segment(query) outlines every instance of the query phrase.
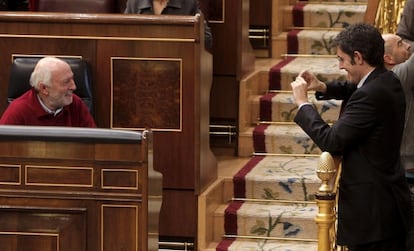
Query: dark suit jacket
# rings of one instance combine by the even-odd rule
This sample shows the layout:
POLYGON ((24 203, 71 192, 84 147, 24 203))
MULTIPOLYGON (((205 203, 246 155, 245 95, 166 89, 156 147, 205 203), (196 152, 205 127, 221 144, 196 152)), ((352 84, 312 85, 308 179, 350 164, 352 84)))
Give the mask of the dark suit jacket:
MULTIPOLYGON (((195 15, 201 12, 199 8, 197 0, 170 0, 162 13, 164 15, 195 15)), ((128 0, 126 4, 126 8, 124 12, 126 14, 154 14, 152 4, 153 0, 128 0)), ((205 48, 210 50, 212 47, 212 37, 211 30, 207 23, 208 22, 204 22, 205 48)))
POLYGON ((339 99, 343 98, 346 104, 340 118, 330 127, 311 105, 305 105, 298 112, 294 121, 305 131, 322 150, 342 155, 342 174, 340 179, 338 209, 338 223, 337 242, 341 245, 352 245, 383 240, 399 234, 403 234, 410 227, 412 215, 409 193, 400 161, 400 146, 404 125, 405 103, 404 93, 400 83, 393 73, 388 71, 384 68, 377 68, 368 77, 361 88, 357 89, 355 84, 343 82, 328 83, 326 98, 335 97, 339 99), (405 224, 406 229, 400 228, 401 223, 405 224))

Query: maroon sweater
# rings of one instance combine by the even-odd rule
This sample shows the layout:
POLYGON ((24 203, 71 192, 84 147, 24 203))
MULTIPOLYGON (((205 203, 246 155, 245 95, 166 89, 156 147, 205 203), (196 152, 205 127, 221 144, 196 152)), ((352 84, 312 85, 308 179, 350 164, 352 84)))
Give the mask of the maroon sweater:
POLYGON ((55 116, 46 112, 42 107, 37 97, 35 90, 31 89, 18 98, 11 102, 0 119, 0 124, 7 125, 22 125, 45 126, 60 126, 83 127, 97 127, 87 107, 81 99, 74 94, 73 97, 73 101, 70 105, 63 107, 63 110, 55 116))

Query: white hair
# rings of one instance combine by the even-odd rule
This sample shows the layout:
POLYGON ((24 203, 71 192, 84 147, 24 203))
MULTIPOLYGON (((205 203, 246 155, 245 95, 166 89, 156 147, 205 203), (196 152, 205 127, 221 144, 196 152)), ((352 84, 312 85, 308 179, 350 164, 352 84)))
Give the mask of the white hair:
POLYGON ((56 65, 61 64, 62 62, 66 64, 66 62, 62 60, 55 57, 44 57, 38 61, 30 77, 30 85, 36 89, 37 90, 39 90, 39 84, 41 83, 47 86, 51 86, 52 72, 56 67, 56 65))

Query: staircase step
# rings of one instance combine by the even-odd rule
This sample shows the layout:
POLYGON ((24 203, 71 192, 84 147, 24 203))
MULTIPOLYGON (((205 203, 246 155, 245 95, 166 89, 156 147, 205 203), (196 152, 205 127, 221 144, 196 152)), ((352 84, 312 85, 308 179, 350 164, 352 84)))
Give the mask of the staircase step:
POLYGON ((288 32, 287 31, 283 31, 285 32, 282 32, 276 36, 272 36, 272 57, 276 58, 280 58, 283 55, 287 54, 287 43, 286 41, 288 32))
MULTIPOLYGON (((251 123, 256 125, 259 121, 288 122, 292 122, 297 112, 297 105, 295 104, 293 95, 291 91, 276 91, 256 96, 251 101, 251 123)), ((330 122, 336 121, 340 112, 341 101, 335 100, 316 100, 314 93, 313 92, 308 94, 309 102, 313 104, 319 112, 321 116, 325 121, 330 122)))
POLYGON ((225 235, 224 226, 224 221, 225 223, 224 217, 224 213, 230 202, 227 204, 223 204, 216 208, 215 212, 214 213, 214 223, 213 221, 214 229, 215 229, 214 232, 213 240, 218 241, 225 235))
POLYGON ((321 154, 321 150, 317 147, 305 132, 293 122, 278 123, 276 122, 272 124, 261 124, 257 126, 249 128, 245 131, 239 133, 239 157, 246 157, 251 156, 254 152, 258 153, 277 154, 321 154))
POLYGON ((303 130, 298 126, 294 123, 281 123, 277 124, 270 124, 268 125, 264 124, 256 126, 253 131, 253 143, 255 152, 260 153, 283 154, 321 154, 321 150, 317 146, 303 130))
POLYGON ((234 201, 225 209, 225 231, 227 235, 241 236, 246 237, 260 237, 283 238, 298 239, 317 240, 317 225, 314 220, 318 210, 316 204, 306 203, 268 203, 248 202, 234 201))
POLYGON ((318 56, 294 57, 288 57, 283 60, 274 66, 269 70, 269 90, 291 90, 290 83, 304 70, 308 70, 312 72, 322 81, 327 81, 335 79, 346 79, 346 71, 339 69, 339 64, 337 58, 333 56, 318 56))
POLYGON ((318 30, 306 29, 305 30, 299 29, 293 29, 288 32, 287 36, 288 42, 288 46, 287 48, 288 54, 300 54, 323 55, 332 55, 336 54, 336 50, 332 46, 332 41, 337 35, 340 31, 335 29, 336 30, 332 30, 326 29, 322 30, 316 29, 318 30))
POLYGON ((314 201, 314 195, 317 191, 321 182, 317 176, 316 171, 319 161, 319 155, 275 155, 263 156, 259 155, 251 158, 239 172, 233 177, 234 197, 261 200, 277 200, 300 201, 314 201))
POLYGON ((292 21, 294 26, 299 27, 307 27, 330 28, 343 28, 359 22, 363 22, 366 9, 366 3, 331 3, 327 2, 323 3, 301 2, 297 2, 291 9, 292 21), (339 4, 340 8, 337 8, 339 4))
POLYGON ((317 243, 313 242, 299 242, 301 241, 293 242, 282 241, 270 240, 257 240, 235 239, 225 239, 220 243, 216 249, 218 251, 245 251, 250 250, 273 251, 317 251, 317 243))
POLYGON ((240 131, 239 133, 238 146, 238 156, 241 157, 251 157, 254 152, 253 137, 252 137, 255 126, 252 126, 243 131, 240 131))

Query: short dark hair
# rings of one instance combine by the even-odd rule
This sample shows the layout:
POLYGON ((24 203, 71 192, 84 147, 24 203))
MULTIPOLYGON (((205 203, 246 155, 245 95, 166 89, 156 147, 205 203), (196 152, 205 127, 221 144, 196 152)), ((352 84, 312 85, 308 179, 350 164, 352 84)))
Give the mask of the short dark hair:
POLYGON ((338 34, 333 41, 333 46, 339 48, 353 59, 354 57, 354 52, 356 51, 360 52, 364 60, 370 65, 374 67, 380 66, 384 66, 384 61, 383 57, 384 53, 384 41, 381 34, 377 28, 372 25, 365 23, 358 23, 349 26, 338 34))

